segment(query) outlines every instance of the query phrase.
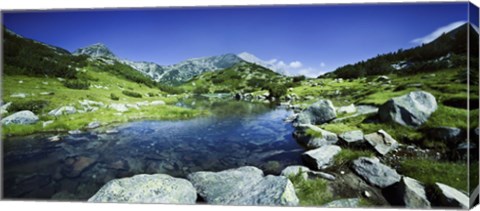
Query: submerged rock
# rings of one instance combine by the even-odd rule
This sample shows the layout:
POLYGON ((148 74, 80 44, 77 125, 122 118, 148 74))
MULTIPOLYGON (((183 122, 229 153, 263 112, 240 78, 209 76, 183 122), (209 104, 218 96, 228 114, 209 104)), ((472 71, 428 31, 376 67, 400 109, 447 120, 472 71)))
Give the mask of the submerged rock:
POLYGON ((468 209, 469 207, 469 197, 463 193, 456 189, 447 185, 440 183, 435 183, 436 187, 440 190, 439 198, 441 206, 452 207, 460 207, 463 209, 468 209))
POLYGON ((95 158, 83 156, 73 158, 73 157, 68 158, 64 161, 65 165, 62 170, 63 174, 68 177, 75 178, 73 177, 78 177, 81 173, 96 162, 95 158))
POLYGON ((187 176, 197 190, 199 195, 209 204, 238 205, 275 205, 294 206, 298 205, 299 201, 297 197, 292 183, 285 176, 275 176, 269 175, 264 177, 263 172, 255 167, 248 166, 217 172, 196 172, 187 176))
POLYGON ((112 180, 105 185, 93 196, 87 201, 92 202, 110 202, 141 203, 160 203, 183 204, 195 204, 197 196, 196 191, 192 184, 188 181, 184 179, 176 178, 163 174, 147 175, 143 174, 141 175, 137 175, 132 177, 112 180))
POLYGON ((398 142, 389 135, 389 134, 382 130, 380 130, 375 133, 368 134, 364 136, 364 139, 373 147, 374 147, 376 151, 382 155, 385 155, 392 150, 397 148, 398 146, 398 142))
POLYGON ((372 158, 362 157, 353 161, 353 165, 352 167, 355 172, 365 180, 371 184, 378 187, 383 188, 390 186, 400 181, 401 177, 395 170, 381 163, 377 158, 372 158))
POLYGON ((302 154, 302 157, 306 164, 311 167, 311 168, 320 170, 328 167, 333 163, 335 155, 336 156, 339 152, 340 154, 341 149, 339 146, 333 145, 328 145, 320 147, 320 148, 308 151, 302 154))
POLYGON ((33 112, 26 110, 22 111, 20 111, 6 117, 1 120, 2 125, 19 124, 35 124, 39 119, 40 118, 33 113, 33 112))
POLYGON ((310 106, 299 114, 296 120, 297 125, 298 124, 311 124, 316 125, 325 123, 336 118, 336 113, 335 108, 330 100, 320 100, 310 106))
POLYGON ((427 121, 430 116, 437 108, 437 103, 435 97, 431 94, 427 92, 423 91, 415 91, 402 96, 396 97, 391 99, 384 104, 379 108, 379 116, 382 121, 391 121, 405 126, 418 127, 427 121))

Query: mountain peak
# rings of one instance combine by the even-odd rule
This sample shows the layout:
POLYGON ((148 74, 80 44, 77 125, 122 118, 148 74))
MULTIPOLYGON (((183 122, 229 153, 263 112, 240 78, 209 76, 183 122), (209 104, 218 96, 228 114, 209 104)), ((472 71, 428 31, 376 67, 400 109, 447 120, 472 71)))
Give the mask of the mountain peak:
POLYGON ((88 55, 92 57, 99 57, 116 58, 115 54, 104 44, 102 43, 98 43, 82 48, 80 48, 74 51, 73 54, 76 55, 82 54, 84 55, 88 55))

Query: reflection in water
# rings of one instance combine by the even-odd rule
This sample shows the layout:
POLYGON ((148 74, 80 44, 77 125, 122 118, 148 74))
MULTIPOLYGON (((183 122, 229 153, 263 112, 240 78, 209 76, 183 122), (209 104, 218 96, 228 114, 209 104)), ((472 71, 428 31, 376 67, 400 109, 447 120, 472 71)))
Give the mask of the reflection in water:
POLYGON ((291 112, 277 108, 270 108, 266 105, 231 101, 221 102, 200 101, 193 99, 183 104, 190 105, 195 102, 196 107, 209 108, 215 115, 211 117, 180 121, 143 121, 127 123, 114 128, 119 131, 115 135, 92 131, 77 135, 64 135, 60 142, 49 142, 47 138, 56 134, 47 134, 10 138, 4 142, 4 194, 6 198, 36 198, 80 200, 88 199, 104 184, 113 179, 144 173, 164 173, 178 177, 184 177, 189 173, 199 171, 216 171, 248 165, 258 166, 267 173, 278 174, 283 167, 301 163, 300 155, 303 151, 292 138, 292 126, 282 121, 291 112))

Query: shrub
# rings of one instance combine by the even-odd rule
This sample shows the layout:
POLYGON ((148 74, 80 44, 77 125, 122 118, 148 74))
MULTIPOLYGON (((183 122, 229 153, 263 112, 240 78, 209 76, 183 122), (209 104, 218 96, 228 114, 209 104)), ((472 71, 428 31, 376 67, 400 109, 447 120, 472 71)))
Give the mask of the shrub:
POLYGON ((206 87, 204 86, 197 86, 197 88, 193 90, 193 93, 198 95, 201 94, 208 93, 209 91, 210 90, 206 87))
POLYGON ((122 93, 123 94, 127 96, 133 97, 136 98, 142 98, 142 95, 139 93, 131 91, 125 90, 123 90, 122 93))
POLYGON ((113 100, 118 101, 119 99, 120 98, 113 93, 111 93, 110 98, 113 100))
POLYGON ((49 103, 49 101, 43 100, 32 100, 28 101, 23 101, 13 102, 9 109, 8 108, 9 113, 11 113, 24 110, 29 110, 35 113, 40 113, 49 103))
POLYGON ((152 97, 159 96, 157 94, 150 92, 146 94, 150 97, 152 97))
POLYGON ((67 80, 63 82, 63 85, 68 88, 75 89, 79 89, 88 90, 90 85, 90 83, 88 81, 75 79, 73 80, 67 80))
POLYGON ((303 81, 307 78, 303 75, 299 75, 301 76, 297 76, 293 77, 293 81, 294 83, 303 81))

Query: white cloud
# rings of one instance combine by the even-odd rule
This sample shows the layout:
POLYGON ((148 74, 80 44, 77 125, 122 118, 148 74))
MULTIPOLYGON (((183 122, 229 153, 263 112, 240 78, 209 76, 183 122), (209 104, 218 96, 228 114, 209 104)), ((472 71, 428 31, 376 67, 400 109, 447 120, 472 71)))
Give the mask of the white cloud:
POLYGON ((289 64, 290 67, 295 69, 299 68, 303 66, 301 62, 299 61, 294 61, 289 64))
MULTIPOLYGON (((288 76, 303 75, 310 77, 316 77, 322 74, 326 71, 322 71, 317 68, 308 67, 304 67, 304 65, 301 61, 295 60, 288 62, 274 58, 269 60, 264 60, 260 59, 254 55, 246 52, 243 52, 237 55, 241 58, 251 63, 255 63, 268 68, 274 71, 288 76)), ((321 70, 326 64, 322 62, 320 65, 321 70)))
POLYGON ((431 42, 440 36, 444 33, 446 33, 452 30, 457 28, 462 25, 466 23, 466 21, 458 21, 448 24, 448 25, 437 28, 436 30, 429 34, 423 37, 412 40, 411 42, 415 44, 421 44, 426 43, 424 44, 431 42))
POLYGON ((325 67, 327 65, 323 62, 321 62, 320 65, 320 67, 325 67))

